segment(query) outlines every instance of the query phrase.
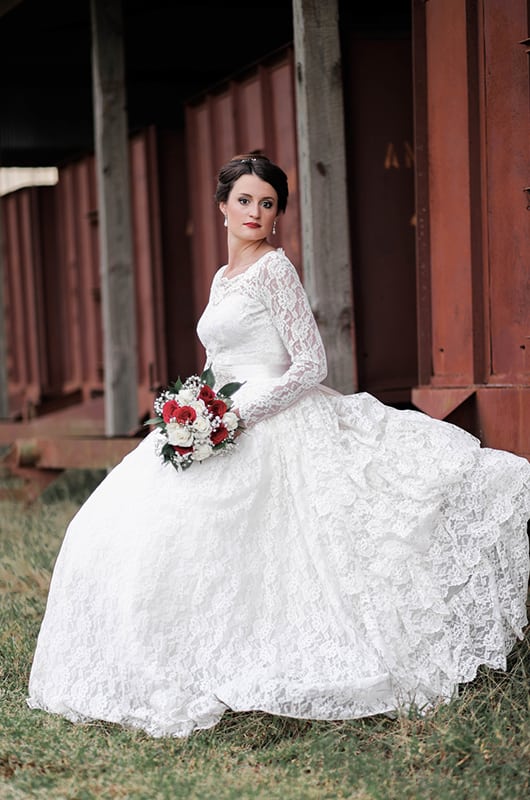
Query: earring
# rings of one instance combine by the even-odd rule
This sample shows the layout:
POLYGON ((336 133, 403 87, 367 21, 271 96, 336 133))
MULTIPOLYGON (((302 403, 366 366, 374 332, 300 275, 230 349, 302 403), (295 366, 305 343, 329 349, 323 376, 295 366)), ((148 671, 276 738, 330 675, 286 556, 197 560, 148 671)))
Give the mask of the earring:
POLYGON ((224 220, 224 227, 228 227, 227 215, 225 215, 224 220))
POLYGON ((275 218, 273 223, 272 230, 272 234, 275 235, 276 233, 276 220, 275 218))

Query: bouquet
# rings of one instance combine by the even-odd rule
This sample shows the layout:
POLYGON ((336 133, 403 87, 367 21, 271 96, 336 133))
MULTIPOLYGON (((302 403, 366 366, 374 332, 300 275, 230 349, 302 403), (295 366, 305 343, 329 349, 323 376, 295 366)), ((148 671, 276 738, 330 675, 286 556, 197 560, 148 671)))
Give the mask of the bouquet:
POLYGON ((226 384, 218 391, 214 391, 215 378, 212 370, 208 368, 199 375, 192 375, 183 382, 179 377, 177 381, 159 393, 154 402, 155 417, 147 421, 145 425, 155 425, 162 434, 158 449, 164 463, 170 463, 178 470, 185 470, 195 462, 201 462, 212 456, 228 450, 234 447, 236 434, 244 428, 244 424, 237 414, 230 410, 233 406, 232 395, 241 387, 242 383, 234 382, 226 384))

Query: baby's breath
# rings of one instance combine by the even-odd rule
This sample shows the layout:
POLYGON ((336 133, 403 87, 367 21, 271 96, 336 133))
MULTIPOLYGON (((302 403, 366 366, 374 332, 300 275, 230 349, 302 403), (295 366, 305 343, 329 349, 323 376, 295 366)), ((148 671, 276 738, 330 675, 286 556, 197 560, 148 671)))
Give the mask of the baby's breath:
POLYGON ((156 445, 156 454, 162 458, 164 463, 168 463, 178 470, 184 470, 190 467, 194 461, 202 462, 212 455, 225 454, 234 449, 236 435, 244 427, 242 421, 233 429, 234 416, 224 424, 222 416, 210 410, 209 403, 222 400, 226 407, 225 415, 233 406, 232 394, 240 388, 241 384, 237 383, 226 384, 218 393, 214 391, 214 375, 211 369, 207 369, 200 375, 191 375, 183 382, 179 379, 174 384, 163 389, 156 397, 153 405, 156 417, 145 424, 155 424, 159 435, 156 445), (225 426, 225 438, 215 444, 219 432, 225 426), (171 410, 167 409, 164 420, 165 405, 170 401, 174 403, 171 410), (208 392, 202 392, 206 399, 198 398, 203 387, 208 387, 208 392), (202 425, 197 425, 195 420, 203 418, 202 425), (182 396, 183 392, 187 393, 187 403, 182 396))

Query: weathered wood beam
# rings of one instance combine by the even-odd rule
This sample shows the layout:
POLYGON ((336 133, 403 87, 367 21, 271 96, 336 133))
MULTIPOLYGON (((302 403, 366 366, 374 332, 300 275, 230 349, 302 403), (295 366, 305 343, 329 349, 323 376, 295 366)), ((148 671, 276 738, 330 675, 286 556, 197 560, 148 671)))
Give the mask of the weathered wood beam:
POLYGON ((103 326, 105 389, 105 429, 108 436, 128 435, 138 428, 136 319, 133 251, 132 241, 128 152, 128 128, 127 124, 122 12, 121 0, 91 0, 94 116, 96 163, 97 167, 103 326))
POLYGON ((326 383, 339 391, 348 393, 357 390, 357 372, 354 342, 352 274, 349 229, 342 83, 337 0, 322 3, 317 0, 293 0, 293 10, 299 173, 304 282, 322 335, 328 358, 328 376, 326 383))

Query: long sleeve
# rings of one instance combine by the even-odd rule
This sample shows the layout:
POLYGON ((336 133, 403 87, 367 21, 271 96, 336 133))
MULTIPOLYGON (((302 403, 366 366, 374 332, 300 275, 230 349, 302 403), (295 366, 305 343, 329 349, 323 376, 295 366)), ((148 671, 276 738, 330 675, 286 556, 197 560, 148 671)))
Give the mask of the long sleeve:
POLYGON ((288 407, 297 400, 309 389, 317 385, 327 376, 327 363, 323 343, 305 291, 293 265, 285 256, 264 265, 259 274, 259 297, 270 313, 271 320, 282 340, 291 360, 291 366, 274 384, 265 394, 241 406, 240 413, 245 422, 249 426, 288 407))

